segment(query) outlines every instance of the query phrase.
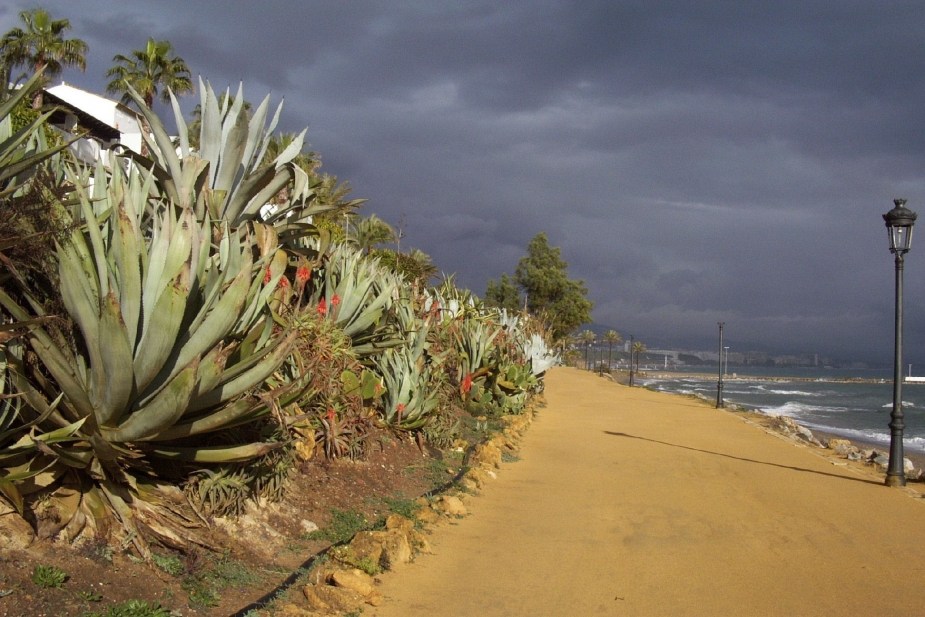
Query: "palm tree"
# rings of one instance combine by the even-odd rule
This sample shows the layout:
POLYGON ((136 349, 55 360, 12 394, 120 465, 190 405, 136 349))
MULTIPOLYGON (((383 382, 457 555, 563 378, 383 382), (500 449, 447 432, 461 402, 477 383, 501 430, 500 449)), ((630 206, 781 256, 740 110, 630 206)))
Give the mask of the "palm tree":
POLYGON ((585 359, 586 369, 590 370, 589 357, 589 352, 592 344, 595 342, 596 336, 593 331, 589 330, 584 330, 580 336, 581 341, 585 344, 585 359))
POLYGON ((639 358, 640 354, 646 351, 645 345, 641 341, 637 341, 633 343, 631 351, 631 368, 632 366, 633 357, 635 357, 635 367, 637 373, 638 371, 638 366, 639 358))
MULTIPOLYGON (((4 66, 4 72, 8 72, 17 66, 27 66, 36 72, 44 71, 45 84, 51 78, 59 75, 65 66, 76 66, 82 71, 86 69, 87 43, 80 39, 65 39, 62 34, 71 27, 68 19, 54 20, 45 9, 36 8, 18 13, 25 28, 16 27, 7 32, 0 40, 0 61, 4 66)), ((39 87, 33 100, 33 108, 40 108, 43 103, 43 89, 39 87)))
POLYGON ((604 338, 608 343, 608 373, 611 369, 612 353, 612 349, 614 344, 618 344, 623 340, 620 334, 614 330, 610 329, 605 333, 604 338))
POLYGON ((143 99, 147 107, 151 107, 159 94, 161 100, 166 103, 170 101, 169 90, 178 95, 193 92, 193 86, 189 69, 183 59, 173 54, 173 48, 169 41, 149 38, 144 49, 133 50, 129 57, 118 53, 112 60, 117 64, 107 71, 106 76, 112 78, 107 87, 108 92, 123 95, 121 101, 126 104, 133 102, 129 94, 129 87, 135 90, 143 99))
POLYGON ((395 232, 391 226, 381 219, 374 215, 360 219, 352 225, 350 241, 367 254, 379 245, 394 242, 396 237, 395 232))

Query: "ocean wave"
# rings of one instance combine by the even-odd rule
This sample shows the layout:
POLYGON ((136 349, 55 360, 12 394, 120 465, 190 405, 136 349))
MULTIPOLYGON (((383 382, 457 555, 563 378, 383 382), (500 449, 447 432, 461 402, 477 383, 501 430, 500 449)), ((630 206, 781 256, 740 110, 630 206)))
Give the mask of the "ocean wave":
MULTIPOLYGON (((879 448, 888 449, 890 442, 890 433, 884 429, 856 429, 840 427, 835 427, 810 421, 802 420, 798 423, 811 430, 826 433, 850 440, 874 445, 879 448)), ((909 450, 921 454, 925 453, 925 437, 905 437, 903 441, 904 447, 909 450)), ((775 415, 786 415, 784 414, 771 414, 775 415)))
MULTIPOLYGON (((902 405, 904 409, 915 409, 916 405, 911 402, 903 400, 902 405)), ((892 401, 881 406, 882 409, 892 409, 892 401)))
POLYGON ((781 405, 774 407, 765 407, 761 410, 770 415, 782 415, 790 417, 799 418, 821 413, 840 412, 848 411, 847 407, 839 407, 812 405, 796 401, 789 401, 781 405))
POLYGON ((817 397, 824 396, 828 393, 822 392, 810 392, 798 390, 786 390, 772 389, 767 391, 772 394, 790 396, 796 396, 817 397))

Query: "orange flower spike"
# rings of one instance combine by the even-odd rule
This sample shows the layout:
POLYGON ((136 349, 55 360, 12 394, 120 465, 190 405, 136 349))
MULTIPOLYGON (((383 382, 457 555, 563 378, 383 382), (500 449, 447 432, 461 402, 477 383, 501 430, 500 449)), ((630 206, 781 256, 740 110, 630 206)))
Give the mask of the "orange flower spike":
POLYGON ((272 277, 270 268, 268 267, 267 266, 263 282, 265 284, 269 283, 272 277))
POLYGON ((472 378, 471 373, 467 373, 464 377, 461 384, 461 389, 464 395, 470 392, 472 385, 472 378))
POLYGON ((336 417, 336 412, 334 408, 333 407, 329 407, 326 414, 326 417, 329 422, 332 422, 336 417))
POLYGON ((323 317, 327 314, 327 304, 325 298, 322 297, 319 302, 316 309, 318 314, 323 317))
POLYGON ((308 267, 303 265, 297 268, 295 278, 297 286, 301 289, 310 279, 311 275, 311 271, 308 267))

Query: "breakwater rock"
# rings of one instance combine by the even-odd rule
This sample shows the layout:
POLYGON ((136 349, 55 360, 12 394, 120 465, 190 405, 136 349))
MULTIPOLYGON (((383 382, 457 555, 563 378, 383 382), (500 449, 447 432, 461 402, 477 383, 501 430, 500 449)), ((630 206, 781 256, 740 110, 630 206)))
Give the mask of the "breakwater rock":
MULTIPOLYGON (((823 449, 832 450, 835 454, 848 460, 876 467, 880 470, 885 472, 889 462, 889 453, 879 449, 861 446, 847 439, 837 438, 817 438, 811 430, 795 422, 787 416, 771 416, 767 426, 771 429, 790 439, 823 449)), ((904 468, 907 479, 912 480, 919 480, 925 478, 925 471, 915 467, 914 463, 908 458, 904 458, 904 468)))

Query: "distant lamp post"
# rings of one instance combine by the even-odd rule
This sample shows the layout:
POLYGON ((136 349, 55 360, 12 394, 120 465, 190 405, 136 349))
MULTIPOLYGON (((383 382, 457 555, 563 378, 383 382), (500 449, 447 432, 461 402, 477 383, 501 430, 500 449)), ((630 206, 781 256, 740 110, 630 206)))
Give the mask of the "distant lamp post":
POLYGON ((634 354, 634 337, 632 334, 630 337, 630 356, 629 379, 629 385, 631 388, 634 384, 634 364, 633 360, 634 354))
POLYGON ((728 360, 729 346, 723 346, 724 354, 724 366, 723 370, 724 380, 728 373, 728 360))
POLYGON ((889 233, 890 251, 895 255, 895 308, 893 402, 889 426, 891 431, 889 463, 885 482, 886 486, 904 486, 906 482, 904 467, 903 441, 904 419, 902 404, 902 373, 903 283, 903 275, 904 255, 911 249, 912 228, 918 215, 905 207, 906 199, 894 199, 894 209, 882 215, 889 233))
POLYGON ((723 391, 723 340, 723 334, 724 322, 718 322, 719 334, 718 361, 718 374, 717 391, 716 408, 724 408, 723 391))

